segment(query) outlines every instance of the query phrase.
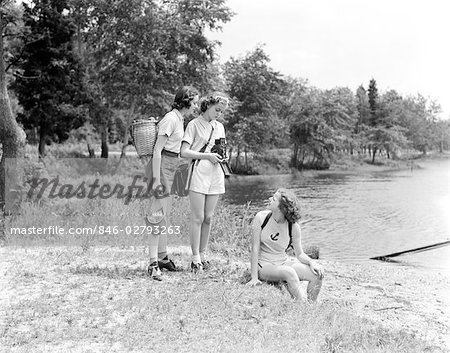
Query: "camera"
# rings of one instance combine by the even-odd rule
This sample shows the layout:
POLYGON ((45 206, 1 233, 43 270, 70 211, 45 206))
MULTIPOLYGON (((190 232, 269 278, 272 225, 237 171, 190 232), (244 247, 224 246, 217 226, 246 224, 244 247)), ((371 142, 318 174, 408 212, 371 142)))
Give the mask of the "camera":
POLYGON ((224 175, 227 179, 232 173, 232 171, 230 166, 227 160, 228 156, 227 157, 225 138, 218 138, 220 139, 215 139, 215 143, 211 150, 212 153, 216 153, 220 156, 222 160, 220 163, 220 165, 224 173, 224 175))

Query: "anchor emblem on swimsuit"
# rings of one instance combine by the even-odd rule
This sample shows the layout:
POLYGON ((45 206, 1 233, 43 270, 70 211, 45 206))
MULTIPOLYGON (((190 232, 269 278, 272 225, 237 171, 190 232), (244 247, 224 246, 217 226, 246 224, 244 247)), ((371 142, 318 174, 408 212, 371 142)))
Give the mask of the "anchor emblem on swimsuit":
POLYGON ((276 235, 272 234, 270 237, 273 241, 277 241, 279 236, 279 233, 274 234, 276 235))

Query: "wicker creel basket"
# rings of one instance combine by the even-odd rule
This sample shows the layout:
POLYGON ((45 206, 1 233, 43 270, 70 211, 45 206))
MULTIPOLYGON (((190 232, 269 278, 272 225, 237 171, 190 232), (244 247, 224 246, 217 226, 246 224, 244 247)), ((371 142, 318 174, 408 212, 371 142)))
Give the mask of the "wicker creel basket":
POLYGON ((138 119, 133 121, 131 127, 131 134, 137 153, 139 157, 149 156, 153 156, 153 151, 157 136, 157 122, 158 122, 156 118, 151 117, 146 119, 138 119))

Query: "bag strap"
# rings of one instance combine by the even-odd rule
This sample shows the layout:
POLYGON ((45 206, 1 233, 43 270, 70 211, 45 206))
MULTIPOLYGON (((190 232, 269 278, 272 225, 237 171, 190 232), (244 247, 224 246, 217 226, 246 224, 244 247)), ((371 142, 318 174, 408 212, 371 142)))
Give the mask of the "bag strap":
POLYGON ((290 221, 288 224, 288 229, 290 240, 288 246, 286 250, 291 249, 289 248, 293 248, 292 241, 292 227, 293 225, 290 221))
POLYGON ((269 212, 266 216, 261 226, 261 229, 262 231, 267 224, 272 214, 272 212, 269 212))
MULTIPOLYGON (((205 144, 199 151, 199 152, 203 153, 206 149, 210 142, 213 134, 214 128, 211 124, 211 131, 208 140, 205 144)), ((194 163, 198 164, 200 161, 200 159, 197 159, 192 161, 193 165, 194 163)))
POLYGON ((202 153, 206 150, 206 148, 209 144, 211 140, 214 129, 214 128, 212 125, 211 128, 212 128, 207 142, 206 143, 199 152, 203 152, 202 153))
MULTIPOLYGON (((288 232, 290 240, 288 246, 286 250, 293 247, 292 242, 292 226, 293 226, 291 222, 288 222, 288 232)), ((261 226, 261 232, 267 224, 272 214, 272 212, 269 212, 265 218, 261 226)))

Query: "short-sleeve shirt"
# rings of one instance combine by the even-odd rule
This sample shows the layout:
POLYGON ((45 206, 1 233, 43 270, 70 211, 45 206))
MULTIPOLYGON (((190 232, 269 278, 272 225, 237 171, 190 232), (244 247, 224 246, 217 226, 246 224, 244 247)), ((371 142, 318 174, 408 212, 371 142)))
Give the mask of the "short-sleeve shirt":
POLYGON ((265 227, 261 230, 261 226, 270 211, 268 209, 257 213, 252 223, 253 231, 261 232, 260 249, 258 260, 260 262, 268 262, 278 266, 285 263, 288 257, 286 250, 289 245, 290 241, 288 222, 281 223, 277 223, 271 215, 265 227))
MULTIPOLYGON (((224 194, 225 188, 224 174, 219 164, 214 164, 207 159, 201 159, 196 162, 192 175, 190 186, 190 190, 196 192, 208 195, 224 194)), ((208 121, 201 116, 189 122, 182 140, 190 144, 190 149, 194 151, 200 151, 207 142, 209 142, 205 150, 206 153, 210 152, 215 143, 215 140, 219 138, 225 138, 225 132, 223 124, 216 120, 208 121), (212 135, 211 132, 213 126, 214 128, 212 135), (209 141, 210 134, 212 138, 209 141)))
POLYGON ((184 133, 183 116, 175 109, 171 110, 173 111, 168 112, 158 124, 158 135, 166 135, 168 138, 164 147, 165 150, 176 153, 180 153, 181 148, 181 144, 184 133))
POLYGON ((211 126, 214 130, 209 143, 206 148, 205 152, 210 152, 215 143, 215 139, 225 138, 225 130, 223 124, 216 120, 208 121, 201 116, 199 116, 188 123, 186 130, 184 134, 183 141, 184 141, 190 144, 190 149, 194 151, 200 151, 205 144, 208 140, 211 133, 211 126))

